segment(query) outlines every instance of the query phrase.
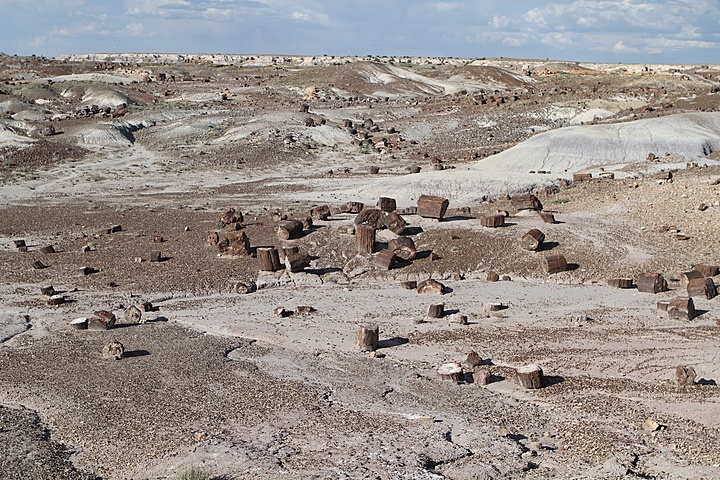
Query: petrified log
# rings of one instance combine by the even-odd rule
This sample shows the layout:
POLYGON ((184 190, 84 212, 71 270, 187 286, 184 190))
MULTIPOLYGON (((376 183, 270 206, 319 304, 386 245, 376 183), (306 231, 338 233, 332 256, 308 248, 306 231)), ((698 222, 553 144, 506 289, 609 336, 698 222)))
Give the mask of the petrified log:
POLYGON ((345 235, 354 235, 355 233, 355 229, 354 225, 350 224, 342 224, 337 227, 338 234, 339 233, 345 235))
POLYGON ((486 276, 486 280, 490 282, 496 282, 500 280, 499 274, 493 271, 488 271, 486 276))
POLYGON ((473 382, 478 385, 484 386, 490 383, 492 375, 489 369, 485 368, 481 368, 473 372, 473 382))
POLYGON ((532 210, 541 211, 543 208, 542 204, 536 196, 531 194, 525 195, 518 195, 511 197, 510 201, 512 206, 517 210, 532 210))
POLYGON ((405 236, 401 236, 389 241, 388 248, 394 252, 396 256, 404 260, 410 261, 416 258, 417 253, 417 249, 412 238, 405 236))
POLYGON ((442 318, 444 314, 444 303, 440 303, 436 304, 429 304, 427 311, 427 317, 432 318, 442 318))
POLYGON ((465 361, 465 363, 471 367, 474 367, 482 364, 483 363, 483 359, 482 358, 476 351, 472 350, 468 355, 465 361))
POLYGON ((417 293, 429 293, 443 295, 445 292, 445 286, 441 283, 433 279, 427 279, 427 280, 420 282, 417 287, 417 293))
POLYGON ((347 202, 340 207, 341 212, 346 213, 360 213, 363 209, 365 205, 361 202, 351 201, 347 202))
POLYGON ((567 270, 568 265, 566 260, 563 255, 549 255, 542 258, 542 266, 546 273, 551 274, 567 270))
POLYGON ((162 259, 162 255, 160 251, 151 251, 149 256, 150 262, 160 262, 162 259))
POLYGON ((56 294, 57 293, 52 285, 48 286, 45 286, 40 288, 41 293, 42 295, 51 296, 56 294))
POLYGON ((422 195, 418 198, 417 205, 417 214, 426 218, 434 218, 440 221, 443 219, 449 205, 449 201, 442 197, 436 196, 422 195))
POLYGON ((553 214, 554 213, 541 211, 542 212, 538 212, 540 216, 544 223, 554 224, 556 220, 553 214))
POLYGON ((14 246, 17 248, 25 247, 27 246, 25 240, 23 239, 15 239, 17 240, 13 240, 14 246))
POLYGON ((543 372, 541 368, 533 363, 516 369, 516 373, 518 381, 525 389, 538 389, 542 387, 543 376, 543 372))
POLYGON ((407 224, 405 220, 401 216, 395 212, 390 212, 385 215, 384 220, 384 226, 394 233, 400 235, 404 232, 407 224))
POLYGON ((388 270, 392 269, 395 266, 397 259, 396 255, 393 250, 388 249, 384 249, 377 253, 376 258, 376 264, 381 268, 388 270))
POLYGON ((404 281, 400 283, 402 287, 408 290, 415 290, 417 287, 417 282, 415 281, 404 281))
POLYGON ((208 235, 208 236, 206 244, 209 246, 217 246, 220 241, 220 237, 218 233, 217 232, 213 232, 208 235))
POLYGON ((297 238, 303 230, 303 225, 301 221, 295 220, 285 220, 277 223, 277 235, 279 239, 283 240, 287 240, 297 238))
POLYGON ((122 226, 120 225, 111 225, 107 230, 107 232, 108 234, 115 233, 122 231, 122 226))
POLYGON ((693 279, 690 280, 687 286, 687 292, 689 297, 703 297, 707 299, 713 299, 717 294, 717 290, 714 282, 712 278, 706 278, 693 279))
POLYGON ((366 323, 368 324, 359 324, 356 328, 355 345, 361 352, 374 351, 378 348, 379 340, 379 326, 376 324, 366 323))
POLYGON ((638 292, 651 293, 655 294, 667 290, 667 283, 663 276, 659 273, 653 272, 645 272, 638 277, 637 284, 638 292))
POLYGON ((370 166, 369 169, 369 173, 372 174, 378 174, 379 172, 379 167, 377 166, 370 166))
POLYGON ((309 230, 312 228, 313 224, 313 217, 311 216, 306 216, 302 221, 302 226, 304 230, 309 230))
POLYGON ((256 290, 256 284, 253 282, 237 282, 235 286, 235 292, 242 295, 251 293, 256 290))
POLYGON ((63 304, 66 300, 65 296, 64 296, 60 294, 56 294, 49 297, 48 302, 47 300, 48 305, 55 306, 63 304))
POLYGON ((481 225, 485 227, 494 228, 502 226, 505 224, 505 215, 501 214, 494 214, 496 215, 484 216, 481 219, 481 225))
POLYGON ((385 212, 393 212, 396 208, 396 201, 394 198, 384 197, 379 197, 377 204, 377 208, 385 212))
POLYGON ((440 365, 436 370, 438 377, 443 380, 450 380, 457 384, 459 384, 464 378, 464 373, 461 364, 457 362, 448 362, 440 365))
POLYGON ((705 276, 699 271, 694 269, 689 271, 680 273, 680 277, 681 285, 685 287, 688 285, 691 280, 704 280, 705 276))
POLYGON ((264 271, 276 271, 281 269, 281 264, 277 248, 273 247, 258 247, 257 250, 257 256, 259 264, 259 270, 264 271))
POLYGON ((229 224, 242 223, 244 220, 243 214, 239 211, 237 211, 233 208, 229 208, 215 220, 219 224, 220 228, 222 228, 229 224))
POLYGON ((310 213, 312 217, 320 220, 325 221, 329 219, 331 215, 331 211, 329 205, 321 205, 312 208, 310 213))
POLYGON ((86 330, 88 327, 88 318, 84 317, 80 317, 73 320, 69 322, 70 327, 75 330, 86 330))
POLYGON ((668 180, 672 179, 673 175, 671 171, 662 171, 664 172, 659 172, 653 175, 652 174, 652 178, 659 180, 668 180))
POLYGON ((293 312, 290 310, 288 310, 281 306, 277 306, 273 311, 275 315, 281 318, 284 318, 290 316, 293 312))
POLYGON ((688 320, 692 320, 697 315, 694 306, 693 298, 687 297, 676 297, 668 301, 667 311, 668 317, 688 320))
POLYGON ((42 262, 38 260, 33 260, 32 267, 32 268, 37 270, 46 268, 46 265, 42 262))
POLYGON ((574 173, 573 176, 573 181, 575 182, 579 182, 588 181, 592 179, 592 174, 590 173, 574 173))
POLYGON ((124 346, 118 341, 114 340, 104 345, 102 353, 102 358, 106 359, 110 359, 119 360, 123 358, 124 354, 124 346))
POLYGON ((107 330, 113 328, 116 320, 115 316, 112 312, 104 310, 98 310, 100 311, 95 311, 93 315, 89 318, 88 323, 88 329, 93 330, 107 330))
POLYGON ((695 265, 694 269, 700 272, 706 277, 712 277, 718 275, 720 268, 718 265, 706 264, 699 264, 695 265))
POLYGON ((354 223, 356 225, 364 224, 372 227, 376 229, 380 229, 385 228, 385 214, 382 210, 371 208, 362 210, 355 218, 354 223))
POLYGON ((303 305, 301 306, 297 306, 296 308, 296 312, 299 313, 306 314, 311 313, 315 311, 315 308, 311 306, 307 305, 303 305))
POLYGON ((92 267, 86 266, 84 266, 80 268, 80 270, 81 274, 85 276, 93 274, 98 272, 99 270, 96 269, 92 267))
POLYGON ((611 287, 618 288, 627 289, 632 287, 633 282, 631 278, 612 278, 607 280, 608 285, 611 287))
POLYGON ((449 315, 448 318, 449 322, 461 325, 467 325, 468 321, 468 319, 467 315, 462 314, 458 312, 449 315))
POLYGON ((299 246, 292 245, 294 246, 287 246, 283 247, 283 256, 286 257, 295 254, 299 253, 299 246))
POLYGON ((545 235, 540 231, 536 229, 530 229, 521 239, 521 247, 526 250, 533 251, 537 251, 542 245, 545 239, 545 235))
POLYGON ((403 215, 416 215, 417 213, 417 206, 408 206, 398 212, 399 213, 403 215))
POLYGON ((421 169, 421 167, 419 166, 412 166, 408 167, 408 172, 412 174, 420 173, 421 169))
POLYGON ((125 310, 124 317, 125 323, 134 324, 145 323, 142 320, 142 314, 141 310, 137 307, 133 305, 125 310))
POLYGON ((676 366, 675 376, 677 384, 683 386, 687 386, 694 385, 697 376, 695 371, 693 367, 683 366, 676 366))
POLYGON ((355 234, 357 250, 360 253, 372 253, 373 251, 375 240, 375 229, 373 226, 366 224, 357 224, 355 234))
POLYGON ((153 306, 151 302, 148 301, 146 302, 141 303, 139 307, 142 312, 147 312, 152 311, 154 307, 153 306))
POLYGON ((51 254, 56 253, 55 249, 54 249, 53 245, 48 245, 46 246, 42 247, 38 250, 42 253, 45 254, 51 254))
POLYGON ((309 254, 305 252, 298 252, 285 257, 285 266, 291 273, 295 273, 303 271, 306 267, 310 266, 311 258, 309 254))

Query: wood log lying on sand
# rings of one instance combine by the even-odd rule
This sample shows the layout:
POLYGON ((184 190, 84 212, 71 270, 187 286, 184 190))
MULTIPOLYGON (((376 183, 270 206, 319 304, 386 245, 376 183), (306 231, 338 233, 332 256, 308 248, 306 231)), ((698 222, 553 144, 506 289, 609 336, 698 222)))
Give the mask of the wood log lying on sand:
POLYGON ((539 250, 543 243, 545 239, 545 235, 540 231, 536 229, 531 229, 522 237, 520 243, 522 248, 529 251, 535 251, 539 250))
POLYGON ((401 236, 391 240, 388 244, 388 249, 394 251, 396 256, 404 260, 410 261, 416 258, 417 253, 417 249, 412 238, 405 236, 401 236))
POLYGON ((434 218, 440 221, 443 219, 449 205, 449 201, 442 197, 436 196, 422 195, 418 198, 417 205, 417 214, 422 217, 429 218, 434 218))
POLYGON ((543 379, 543 372, 541 368, 534 364, 529 364, 516 369, 516 373, 518 381, 525 389, 538 389, 542 387, 543 379))
POLYGON ((303 223, 297 220, 285 220, 277 223, 277 235, 279 239, 283 240, 287 240, 296 238, 302 233, 303 229, 303 223))
POLYGON ((645 272, 640 275, 637 281, 637 288, 640 292, 656 294, 667 290, 667 282, 661 274, 656 272, 645 272))
POLYGON ((379 340, 379 327, 377 324, 367 323, 365 324, 360 324, 356 326, 355 345, 362 352, 374 351, 378 348, 379 340))

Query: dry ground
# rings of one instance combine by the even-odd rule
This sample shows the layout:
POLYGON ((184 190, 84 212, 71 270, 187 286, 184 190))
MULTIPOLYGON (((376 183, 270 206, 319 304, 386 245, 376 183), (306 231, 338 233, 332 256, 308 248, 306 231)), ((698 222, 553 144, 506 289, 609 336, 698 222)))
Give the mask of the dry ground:
MULTIPOLYGON (((320 180, 348 190, 374 180, 366 168, 380 165, 380 176, 403 176, 409 166, 458 168, 573 120, 591 100, 611 103, 618 109, 604 123, 691 110, 717 110, 717 100, 709 92, 718 75, 711 69, 644 72, 578 73, 574 64, 547 76, 523 74, 525 61, 506 67, 375 61, 299 67, 295 65, 119 64, 3 58, 4 137, 0 221, 0 325, 4 334, 0 358, 0 476, 10 478, 174 478, 190 465, 206 467, 217 478, 720 478, 719 364, 717 299, 694 299, 701 315, 691 321, 670 319, 656 311, 656 301, 682 294, 680 274, 698 263, 718 263, 719 166, 695 167, 674 172, 671 182, 645 176, 574 183, 539 198, 558 221, 547 225, 536 215, 518 211, 500 194, 470 206, 452 203, 445 222, 405 215, 422 258, 389 272, 378 269, 372 256, 356 254, 354 237, 339 232, 355 215, 336 213, 295 240, 280 243, 274 233, 278 213, 301 218, 317 203, 336 206, 353 199, 372 205, 375 199, 325 195, 320 180), (218 215, 230 206, 242 210, 251 246, 296 245, 313 255, 312 265, 302 274, 259 274, 256 257, 221 257, 205 243, 218 215), (464 361, 471 349, 479 353, 493 376, 487 386, 439 381, 434 369, 444 361, 464 361), (607 277, 636 277, 645 270, 663 272, 671 290, 657 295, 608 288, 607 277), (371 117, 391 146, 384 152, 370 152, 341 127, 347 117, 357 124, 371 117), (126 97, 130 112, 121 117, 76 116, 85 99, 114 99, 126 97), (381 325, 380 356, 359 353, 352 344, 355 324, 369 321, 381 325), (102 309, 115 311, 119 327, 103 332, 70 330, 68 322, 102 309), (514 368, 531 362, 541 365, 547 375, 545 388, 525 391, 515 381, 514 368), (428 304, 437 302, 469 316, 469 325, 452 324, 445 318, 422 322, 428 304), (401 288, 401 280, 441 279, 449 292, 438 298, 401 288), (127 84, 44 78, 96 72, 141 80, 127 84), (565 255, 573 269, 549 276, 542 271, 539 258, 549 253, 565 255), (124 310, 146 300, 156 305, 141 326, 122 322, 124 310), (517 240, 532 227, 547 234, 543 252, 521 250, 517 240), (127 356, 118 362, 101 358, 102 348, 111 338, 123 342, 127 356), (682 387, 673 382, 677 365, 694 366, 699 384, 682 387), (495 229, 480 227, 480 216, 507 210, 507 226, 495 229), (69 300, 53 308, 39 290, 51 284, 69 300), (277 305, 292 310, 310 304, 316 311, 280 318, 272 313, 277 305), (59 132, 27 146, 18 139, 37 138, 47 124, 59 132), (304 102, 323 126, 305 127, 304 102), (237 282, 258 282, 257 292, 237 294, 237 282), (511 278, 497 283, 485 281, 489 269, 511 278), (509 307, 489 314, 483 305, 500 301, 509 307), (370 79, 392 74, 399 80, 381 86, 370 79), (29 251, 18 252, 11 241, 23 238, 29 251), (652 433, 642 427, 651 418, 662 426, 652 433), (162 250, 163 262, 148 262, 152 250, 162 250), (302 99, 309 85, 317 86, 317 97, 302 99), (55 121, 28 119, 41 110, 55 121), (32 269, 32 261, 41 260, 48 268, 32 269), (56 253, 41 254, 45 245, 54 245, 56 253), (159 81, 161 72, 177 81, 159 81)), ((417 198, 396 198, 400 208, 413 205, 417 198)), ((382 231, 379 246, 393 237, 382 231)))

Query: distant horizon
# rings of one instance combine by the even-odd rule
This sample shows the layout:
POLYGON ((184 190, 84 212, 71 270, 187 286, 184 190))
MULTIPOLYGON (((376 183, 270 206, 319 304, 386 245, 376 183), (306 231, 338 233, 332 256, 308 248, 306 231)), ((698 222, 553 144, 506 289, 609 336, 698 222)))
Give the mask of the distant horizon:
POLYGON ((488 58, 544 59, 569 58, 574 62, 619 64, 720 64, 720 2, 712 0, 520 0, 511 2, 498 0, 468 0, 440 1, 360 0, 351 4, 325 0, 129 0, 118 2, 102 0, 2 0, 0 13, 5 21, 0 37, 0 44, 10 55, 55 57, 60 55, 140 53, 160 53, 234 55, 230 53, 189 53, 194 52, 296 52, 258 55, 363 57, 488 58))

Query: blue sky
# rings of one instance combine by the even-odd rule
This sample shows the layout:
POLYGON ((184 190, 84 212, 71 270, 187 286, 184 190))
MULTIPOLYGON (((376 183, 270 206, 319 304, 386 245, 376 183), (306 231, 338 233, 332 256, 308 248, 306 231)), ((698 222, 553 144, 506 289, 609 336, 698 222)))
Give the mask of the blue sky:
POLYGON ((0 51, 8 54, 53 56, 64 53, 166 52, 171 53, 239 53, 305 55, 415 55, 419 56, 545 58, 569 60, 635 63, 720 63, 720 0, 551 0, 547 1, 501 0, 452 1, 342 0, 0 0, 0 51))

